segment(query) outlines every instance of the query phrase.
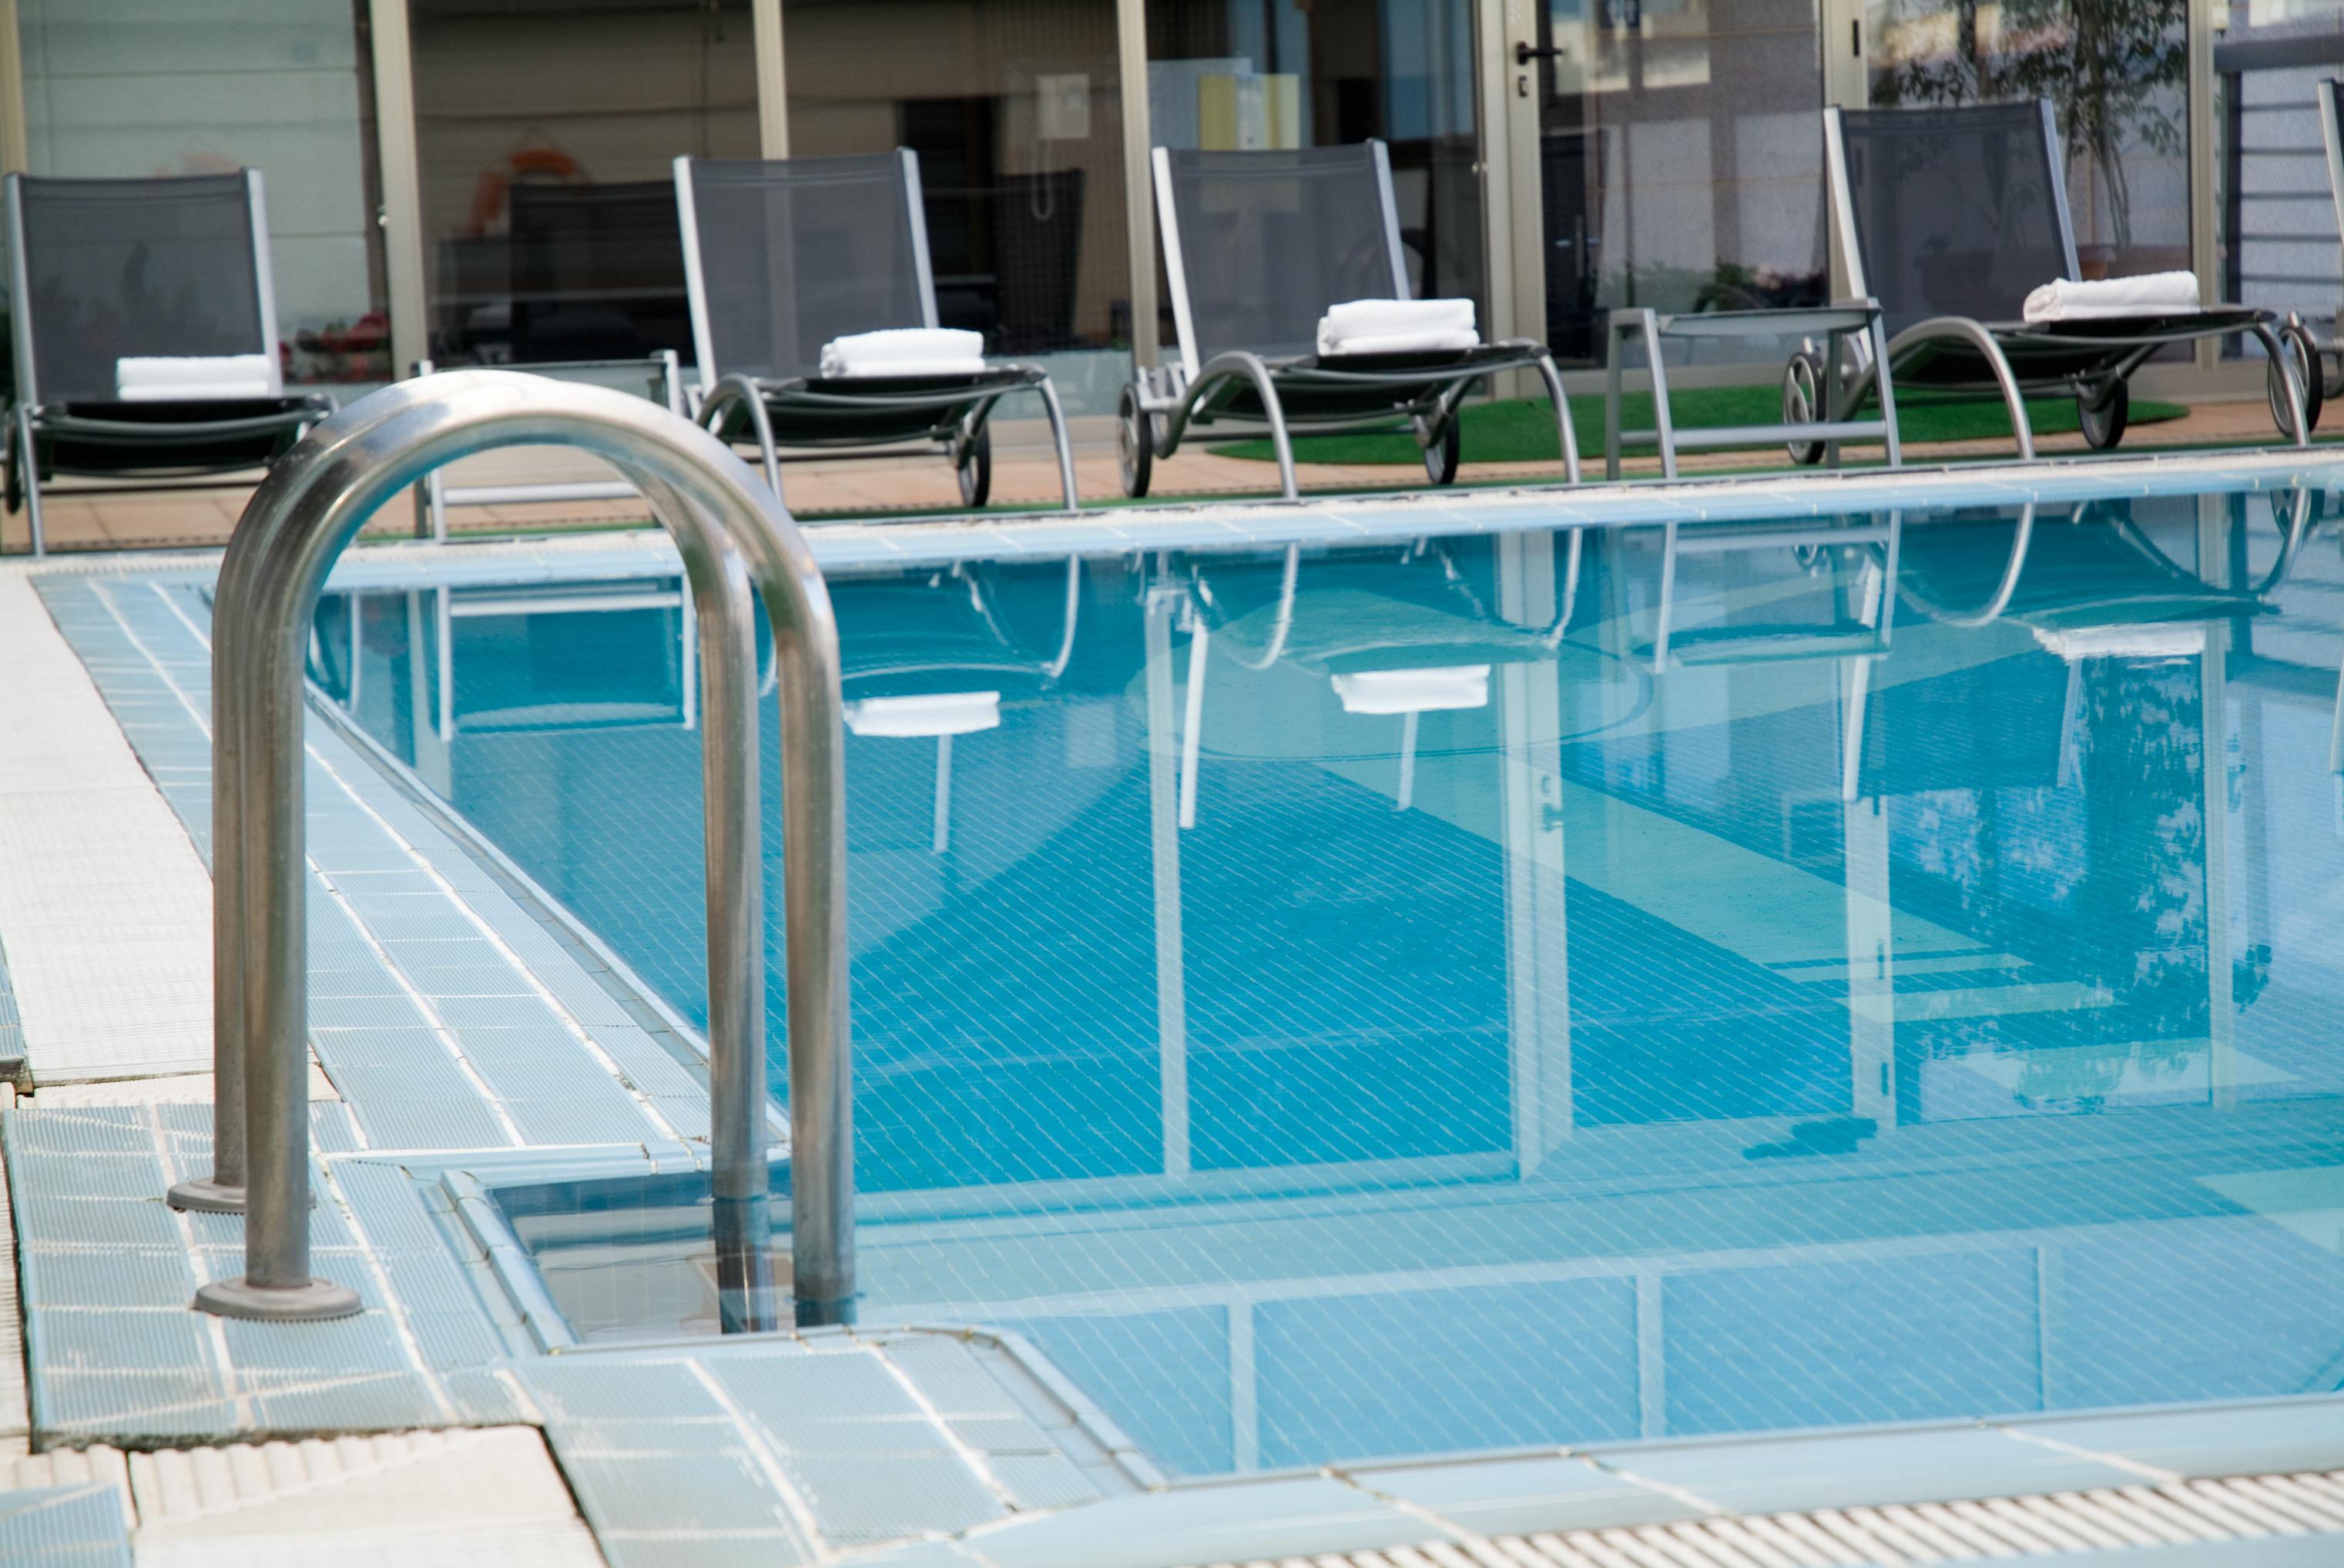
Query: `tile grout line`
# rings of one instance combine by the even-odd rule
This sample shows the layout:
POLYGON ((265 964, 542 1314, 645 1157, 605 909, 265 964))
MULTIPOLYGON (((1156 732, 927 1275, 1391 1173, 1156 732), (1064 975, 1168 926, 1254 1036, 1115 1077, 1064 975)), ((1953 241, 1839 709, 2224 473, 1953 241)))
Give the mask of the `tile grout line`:
MULTIPOLYGON (((240 1425, 248 1428, 256 1424, 258 1415, 249 1392, 237 1375, 224 1319, 216 1313, 199 1312, 208 1346, 216 1361, 213 1369, 219 1393, 233 1403, 240 1425)), ((193 1216, 175 1207, 168 1211, 180 1234, 190 1273, 198 1291, 213 1281, 194 1229, 193 1216)), ((160 1105, 149 1105, 144 1109, 149 1140, 167 1182, 176 1175, 167 1131, 163 1124, 160 1105)))
POLYGON ((972 1473, 977 1476, 1011 1514, 1026 1512, 999 1477, 987 1458, 952 1428, 933 1399, 913 1381, 909 1373, 887 1354, 884 1340, 864 1340, 859 1342, 939 1432, 948 1448, 972 1473))
POLYGON ((389 1271, 357 1212, 341 1188, 330 1161, 321 1161, 322 1179, 328 1193, 359 1243, 359 1251, 385 1302, 385 1310, 403 1352, 429 1392, 442 1418, 452 1426, 461 1423, 461 1416, 437 1371, 428 1362, 403 1303, 393 1287, 389 1271))
POLYGON ((811 1503, 801 1493, 761 1430, 758 1422, 716 1381, 699 1356, 685 1357, 682 1364, 717 1403, 740 1433, 755 1465, 773 1487, 793 1526, 801 1533, 818 1563, 834 1562, 839 1556, 823 1537, 811 1503))

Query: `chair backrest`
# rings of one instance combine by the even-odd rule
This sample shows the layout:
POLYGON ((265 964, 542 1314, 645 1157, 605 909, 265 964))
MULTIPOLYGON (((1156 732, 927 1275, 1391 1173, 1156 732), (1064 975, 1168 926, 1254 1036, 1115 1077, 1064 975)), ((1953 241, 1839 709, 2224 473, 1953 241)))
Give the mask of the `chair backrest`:
POLYGON ((1154 165, 1159 223, 1181 356, 1190 376, 1215 354, 1241 348, 1271 357, 1314 352, 1318 321, 1331 305, 1361 298, 1407 298, 1409 294, 1386 147, 1379 140, 1355 145, 1302 149, 1235 152, 1155 149, 1154 165))
POLYGON ((261 175, 248 169, 229 175, 117 179, 55 179, 10 175, 5 181, 5 210, 18 397, 28 402, 111 399, 116 394, 116 360, 128 357, 204 357, 265 353, 274 389, 281 386, 261 175))
POLYGON ((728 373, 778 379, 814 374, 823 345, 842 335, 937 325, 916 155, 901 148, 886 154, 778 161, 676 159, 675 183, 700 383, 706 387, 728 373))
POLYGON ((642 354, 662 349, 690 351, 684 268, 674 187, 670 180, 581 185, 518 184, 510 191, 509 245, 514 353, 517 361, 642 354))
POLYGON ((2065 187, 2061 144, 2048 100, 1939 109, 1824 110, 1833 207, 1854 294, 1877 297, 1891 332, 1934 316, 1955 316, 1991 321, 2016 321, 2028 291, 2058 277, 2077 278, 2076 257, 2065 187))
POLYGON ((2339 236, 2344 236, 2344 81, 2322 79, 2315 86, 2333 208, 2339 222, 2339 236))

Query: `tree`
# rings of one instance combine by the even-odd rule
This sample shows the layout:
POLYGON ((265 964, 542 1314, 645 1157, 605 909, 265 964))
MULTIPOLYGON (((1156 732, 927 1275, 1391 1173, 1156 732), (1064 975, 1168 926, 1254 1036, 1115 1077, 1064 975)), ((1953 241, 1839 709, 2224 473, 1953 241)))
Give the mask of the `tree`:
MULTIPOLYGON (((2186 0, 2005 0, 1998 35, 1982 45, 1978 32, 1978 0, 1954 0, 1950 45, 1896 58, 1874 77, 1871 96, 1878 106, 1915 103, 1946 106, 2047 97, 2055 104, 2070 166, 2086 157, 2096 176, 2117 246, 2132 244, 2130 197, 2124 156, 2127 146, 2139 145, 2165 156, 2180 153, 2186 142, 2182 93, 2187 78, 2186 0)), ((1897 0, 1906 25, 1945 15, 1942 0, 1897 0)))

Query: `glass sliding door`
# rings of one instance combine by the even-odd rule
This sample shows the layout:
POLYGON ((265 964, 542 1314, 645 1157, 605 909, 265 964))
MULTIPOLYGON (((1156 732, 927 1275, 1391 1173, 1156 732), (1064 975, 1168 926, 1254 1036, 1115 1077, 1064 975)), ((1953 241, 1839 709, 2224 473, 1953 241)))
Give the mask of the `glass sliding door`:
POLYGON ((759 147, 750 0, 409 0, 431 356, 440 366, 631 358, 671 348, 692 357, 671 165, 675 156, 756 157, 759 147))
POLYGON ((1601 363, 1603 315, 1616 307, 1644 306, 1668 311, 1823 303, 1828 295, 1819 112, 1824 99, 1815 0, 1549 0, 1537 15, 1537 42, 1517 52, 1522 73, 1535 61, 1547 341, 1562 361, 1585 365, 1601 363))
POLYGON ((2054 104, 2066 154, 2066 180, 2081 269, 2087 278, 2190 268, 2186 0, 1864 0, 1866 95, 1873 106, 1948 106, 2048 98, 2054 104))
POLYGON ((1131 304, 1115 0, 785 0, 783 10, 790 146, 793 157, 865 154, 903 146, 918 154, 941 325, 983 332, 987 354, 1042 360, 1072 413, 1107 413, 1130 366, 1131 304))
MULTIPOLYGON (((1403 248, 1417 297, 1473 297, 1489 318, 1473 59, 1473 11, 1469 0, 1154 0, 1147 8, 1150 133, 1157 146, 1213 150, 1329 146, 1378 137, 1389 144, 1403 248)), ((1164 342, 1171 338, 1168 307, 1159 328, 1164 342)))

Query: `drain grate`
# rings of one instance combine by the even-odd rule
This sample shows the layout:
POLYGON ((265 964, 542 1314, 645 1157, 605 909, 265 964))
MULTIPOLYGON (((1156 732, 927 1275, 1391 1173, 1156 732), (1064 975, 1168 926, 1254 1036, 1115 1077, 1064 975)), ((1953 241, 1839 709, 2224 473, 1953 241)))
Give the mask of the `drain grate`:
POLYGON ((1498 1536, 1468 1536, 1405 1547, 1264 1561, 1242 1568, 1862 1568, 1972 1563, 2118 1548, 2344 1533, 2344 1471, 2208 1480, 1951 1503, 1858 1507, 1711 1519, 1668 1525, 1498 1536))

